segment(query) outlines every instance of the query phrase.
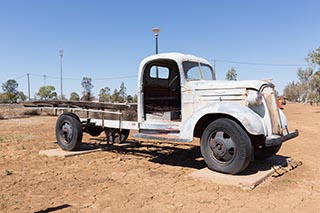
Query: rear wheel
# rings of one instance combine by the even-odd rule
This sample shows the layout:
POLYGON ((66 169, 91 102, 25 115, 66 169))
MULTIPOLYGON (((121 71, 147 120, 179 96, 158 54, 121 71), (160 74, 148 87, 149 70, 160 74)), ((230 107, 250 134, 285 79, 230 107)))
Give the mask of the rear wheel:
POLYGON ((245 131, 235 122, 229 119, 223 118, 214 121, 207 126, 201 138, 201 152, 207 165, 209 169, 225 173, 236 174, 246 169, 249 164, 252 157, 252 147, 250 139, 245 131))
POLYGON ((64 150, 72 151, 81 149, 82 135, 82 127, 81 123, 79 119, 76 115, 68 113, 67 113, 59 116, 59 117, 56 124, 56 138, 58 143, 60 147, 64 150))
POLYGON ((118 129, 114 129, 108 128, 104 130, 106 131, 105 132, 106 136, 111 143, 121 143, 127 140, 128 136, 129 136, 130 130, 124 129, 121 130, 121 131, 118 129))

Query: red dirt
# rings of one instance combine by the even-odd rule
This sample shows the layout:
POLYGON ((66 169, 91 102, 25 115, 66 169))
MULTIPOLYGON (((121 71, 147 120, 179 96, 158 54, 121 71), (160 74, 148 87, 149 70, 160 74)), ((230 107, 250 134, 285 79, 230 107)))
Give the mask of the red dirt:
MULTIPOLYGON (((246 191, 236 187, 224 186, 210 182, 202 181, 191 178, 187 175, 206 166, 200 153, 197 139, 191 144, 154 142, 145 140, 139 141, 130 138, 129 141, 136 141, 139 146, 131 148, 120 148, 115 150, 98 152, 68 158, 46 157, 37 155, 40 150, 57 148, 54 132, 56 117, 42 116, 37 116, 26 118, 0 120, 0 212, 33 212, 37 211, 80 212, 171 212, 179 211, 190 212, 316 212, 320 207, 320 156, 318 152, 320 146, 318 132, 320 124, 320 107, 298 104, 287 104, 284 111, 288 117, 290 129, 299 128, 300 136, 284 144, 278 155, 291 157, 298 161, 302 161, 303 165, 281 176, 265 182, 253 190, 246 191)), ((0 113, 10 118, 5 110, 1 106, 0 113)), ((86 135, 83 141, 91 143, 90 137, 86 135)))

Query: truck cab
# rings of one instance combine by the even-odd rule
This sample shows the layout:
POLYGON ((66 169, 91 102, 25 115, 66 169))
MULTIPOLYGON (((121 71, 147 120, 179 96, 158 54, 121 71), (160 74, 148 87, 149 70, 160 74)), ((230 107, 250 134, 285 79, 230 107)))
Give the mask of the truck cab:
POLYGON ((195 136, 201 138, 201 151, 209 168, 228 173, 237 173, 246 168, 250 161, 255 158, 262 159, 272 156, 279 150, 282 142, 298 136, 298 131, 289 132, 287 120, 284 114, 277 106, 275 87, 271 82, 257 80, 245 81, 234 81, 216 80, 215 71, 207 60, 191 55, 186 55, 178 53, 165 53, 148 57, 141 62, 139 70, 138 85, 138 113, 139 133, 134 136, 142 138, 191 142, 195 136), (245 159, 240 159, 235 152, 245 152, 245 159), (235 165, 234 162, 243 162, 235 165))
MULTIPOLYGON (((185 55, 178 53, 169 53, 151 56, 145 59, 141 62, 138 81, 138 120, 141 129, 150 130, 153 132, 158 129, 162 132, 166 131, 180 133, 180 128, 188 119, 192 113, 196 110, 194 103, 194 95, 190 89, 189 81, 210 81, 215 80, 215 73, 208 61, 191 55, 185 55)), ((179 135, 181 140, 191 141, 192 138, 187 139, 183 135, 179 135)))

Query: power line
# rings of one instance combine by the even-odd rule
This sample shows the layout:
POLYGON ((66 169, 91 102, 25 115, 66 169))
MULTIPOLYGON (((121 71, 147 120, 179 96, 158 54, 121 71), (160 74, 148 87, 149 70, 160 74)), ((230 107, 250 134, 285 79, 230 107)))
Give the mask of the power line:
POLYGON ((253 65, 258 66, 279 66, 279 67, 281 66, 286 67, 284 66, 289 67, 302 67, 309 66, 306 64, 286 64, 272 63, 268 63, 252 62, 244 62, 228 60, 218 59, 214 59, 209 61, 218 62, 228 63, 237 64, 253 65))
MULTIPOLYGON (((126 76, 114 77, 98 78, 93 78, 91 79, 97 81, 106 80, 121 79, 134 78, 138 76, 136 75, 129 75, 131 76, 126 76)), ((68 80, 75 80, 80 81, 83 79, 81 78, 70 78, 66 77, 63 79, 68 80)), ((49 76, 47 76, 47 78, 56 79, 60 79, 59 77, 49 76)))
POLYGON ((16 80, 23 78, 28 74, 24 74, 24 75, 14 78, 16 80))
POLYGON ((33 76, 43 78, 43 75, 37 74, 29 73, 30 76, 33 76))
MULTIPOLYGON (((67 80, 82 80, 79 78, 67 78, 65 77, 62 79, 67 80)), ((47 75, 47 78, 52 79, 60 79, 60 77, 50 76, 47 75)))
POLYGON ((92 79, 95 80, 99 80, 97 81, 102 80, 106 80, 119 79, 134 78, 138 76, 136 75, 131 75, 133 76, 128 76, 116 77, 108 78, 92 79))
MULTIPOLYGON (((138 76, 139 75, 131 75, 127 76, 122 76, 114 77, 98 78, 93 78, 91 79, 97 81, 106 80, 121 79, 134 78, 138 76)), ((47 75, 43 75, 37 74, 29 73, 28 72, 29 76, 39 77, 47 79, 60 79, 60 77, 53 76, 47 75)), ((66 77, 62 79, 69 80, 73 80, 80 81, 83 79, 81 78, 70 78, 66 77)), ((15 78, 16 80, 22 78, 26 76, 28 74, 25 74, 22 76, 17 77, 19 78, 15 78)))

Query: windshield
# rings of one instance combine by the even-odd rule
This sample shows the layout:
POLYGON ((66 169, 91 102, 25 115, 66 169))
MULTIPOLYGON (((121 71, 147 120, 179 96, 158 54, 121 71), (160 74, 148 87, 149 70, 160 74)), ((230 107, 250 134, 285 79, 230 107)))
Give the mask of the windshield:
POLYGON ((184 63, 183 61, 183 67, 185 75, 187 80, 191 81, 202 80, 215 80, 215 77, 212 68, 207 64, 200 63, 196 62, 185 61, 184 63))

